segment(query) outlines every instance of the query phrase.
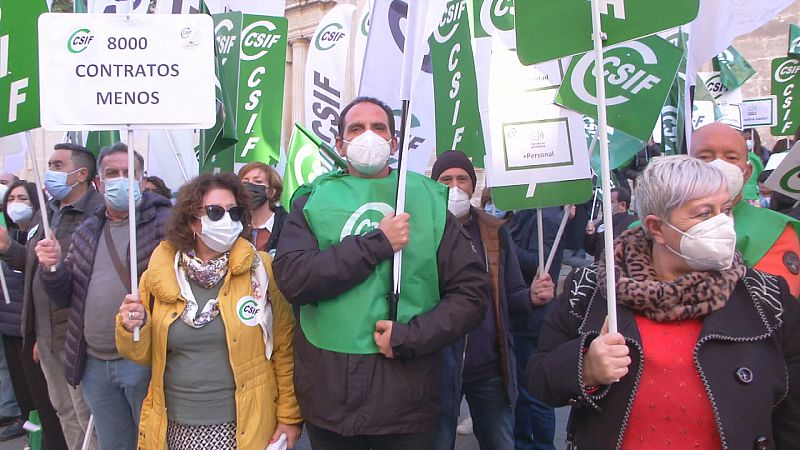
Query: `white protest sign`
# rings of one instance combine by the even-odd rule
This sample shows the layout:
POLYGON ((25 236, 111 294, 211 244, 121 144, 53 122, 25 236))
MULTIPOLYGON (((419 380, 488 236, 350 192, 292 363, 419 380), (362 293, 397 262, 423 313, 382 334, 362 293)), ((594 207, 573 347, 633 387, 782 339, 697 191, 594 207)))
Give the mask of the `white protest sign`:
POLYGON ((529 197, 533 195, 536 183, 543 183, 591 178, 588 152, 582 115, 553 104, 556 91, 552 90, 516 92, 513 98, 498 95, 493 97, 491 114, 492 144, 487 170, 494 186, 529 185, 529 197), (529 107, 537 104, 536 108, 529 107))
POLYGON ((203 14, 180 15, 49 14, 41 15, 39 22, 40 105, 42 127, 52 131, 117 129, 124 127, 151 129, 188 128, 210 128, 215 122, 215 87, 213 40, 213 23, 211 17, 203 14))
POLYGON ((743 100, 741 104, 742 112, 743 125, 747 128, 759 126, 775 126, 777 122, 777 97, 773 95, 768 97, 743 100))
POLYGON ((764 183, 767 188, 779 192, 800 201, 800 143, 796 143, 783 159, 764 183))
POLYGON ((740 104, 730 104, 725 103, 718 105, 718 107, 722 113, 722 117, 717 121, 727 124, 736 129, 741 131, 743 128, 742 110, 740 104))

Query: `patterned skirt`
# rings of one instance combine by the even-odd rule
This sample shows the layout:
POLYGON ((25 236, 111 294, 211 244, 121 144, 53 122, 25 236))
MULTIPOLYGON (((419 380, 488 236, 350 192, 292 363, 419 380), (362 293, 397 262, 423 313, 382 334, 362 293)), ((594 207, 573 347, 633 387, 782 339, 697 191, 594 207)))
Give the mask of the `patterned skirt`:
POLYGON ((169 450, 232 450, 236 449, 236 422, 230 422, 222 424, 210 425, 188 425, 182 424, 172 421, 168 421, 167 438, 167 445, 169 450))

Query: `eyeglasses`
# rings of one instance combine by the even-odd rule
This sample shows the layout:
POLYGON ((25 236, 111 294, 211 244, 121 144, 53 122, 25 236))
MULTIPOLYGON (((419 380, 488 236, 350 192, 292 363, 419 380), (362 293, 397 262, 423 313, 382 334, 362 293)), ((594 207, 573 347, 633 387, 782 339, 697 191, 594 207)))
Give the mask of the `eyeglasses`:
MULTIPOLYGON (((224 214, 225 216, 226 209, 221 206, 217 205, 208 205, 208 206, 197 208, 200 209, 204 209, 209 219, 213 221, 217 221, 223 218, 224 214)), ((226 211, 229 213, 231 220, 239 222, 242 218, 245 211, 245 207, 237 205, 231 207, 226 211)))

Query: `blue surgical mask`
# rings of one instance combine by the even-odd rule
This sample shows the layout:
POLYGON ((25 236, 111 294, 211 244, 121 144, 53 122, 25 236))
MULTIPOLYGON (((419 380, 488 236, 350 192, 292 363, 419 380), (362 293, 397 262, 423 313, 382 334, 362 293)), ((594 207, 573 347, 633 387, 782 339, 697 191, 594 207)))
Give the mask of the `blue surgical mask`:
POLYGON ((499 219, 503 219, 507 213, 507 211, 498 208, 492 203, 487 203, 484 207, 485 212, 499 219))
POLYGON ((770 206, 770 204, 771 196, 760 196, 760 199, 759 197, 761 207, 765 208, 769 208, 770 206))
MULTIPOLYGON (((109 207, 117 211, 127 211, 129 206, 129 201, 128 179, 119 177, 103 180, 104 188, 104 197, 109 207)), ((140 182, 134 181, 134 198, 136 204, 141 198, 140 182)))
POLYGON ((67 185, 67 179, 69 175, 80 170, 79 168, 71 172, 63 172, 47 170, 45 176, 45 188, 50 195, 57 200, 61 200, 68 196, 74 187, 79 182, 77 182, 72 185, 67 185))

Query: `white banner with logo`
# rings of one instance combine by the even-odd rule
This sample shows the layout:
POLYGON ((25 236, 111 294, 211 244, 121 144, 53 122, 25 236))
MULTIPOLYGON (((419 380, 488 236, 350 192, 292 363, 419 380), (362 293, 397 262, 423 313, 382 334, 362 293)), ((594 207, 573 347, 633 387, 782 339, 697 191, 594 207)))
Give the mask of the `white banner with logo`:
MULTIPOLYGON (((768 188, 788 196, 796 200, 800 200, 800 143, 796 143, 785 155, 764 184, 768 188)), ((770 159, 768 166, 774 166, 772 159, 770 159)))
MULTIPOLYGON (((273 16, 284 16, 285 10, 285 0, 205 0, 205 3, 210 13, 214 14, 232 11, 239 11, 249 14, 255 14, 273 16)), ((200 0, 157 0, 155 9, 155 13, 160 14, 186 14, 199 12, 199 8, 200 0)))
POLYGON ((348 57, 352 36, 353 17, 356 7, 349 4, 341 4, 328 11, 318 26, 311 40, 305 70, 305 126, 330 147, 334 145, 339 119, 339 113, 344 106, 345 99, 343 97, 348 79, 348 57))
POLYGON ((104 130, 130 126, 134 128, 210 128, 215 122, 215 102, 212 18, 206 15, 162 15, 68 14, 46 13, 39 18, 39 45, 41 124, 47 130, 104 130))
MULTIPOLYGON (((401 68, 405 38, 405 26, 407 10, 407 3, 397 0, 375 0, 370 23, 370 28, 359 92, 359 96, 371 96, 386 102, 394 111, 399 133, 401 111, 400 88, 401 68)), ((422 71, 412 94, 412 116, 409 142, 408 163, 409 170, 425 174, 433 156, 435 143, 435 119, 432 68, 429 53, 423 58, 422 71)))
POLYGON ((697 77, 703 82, 717 104, 738 104, 742 102, 742 93, 741 88, 731 90, 723 85, 719 72, 698 72, 697 77))
POLYGON ((366 6, 362 7, 360 16, 357 23, 353 28, 355 42, 352 44, 354 49, 352 61, 352 74, 354 86, 354 91, 356 93, 361 82, 361 78, 363 71, 363 66, 369 32, 369 28, 371 9, 371 1, 368 1, 366 6))

